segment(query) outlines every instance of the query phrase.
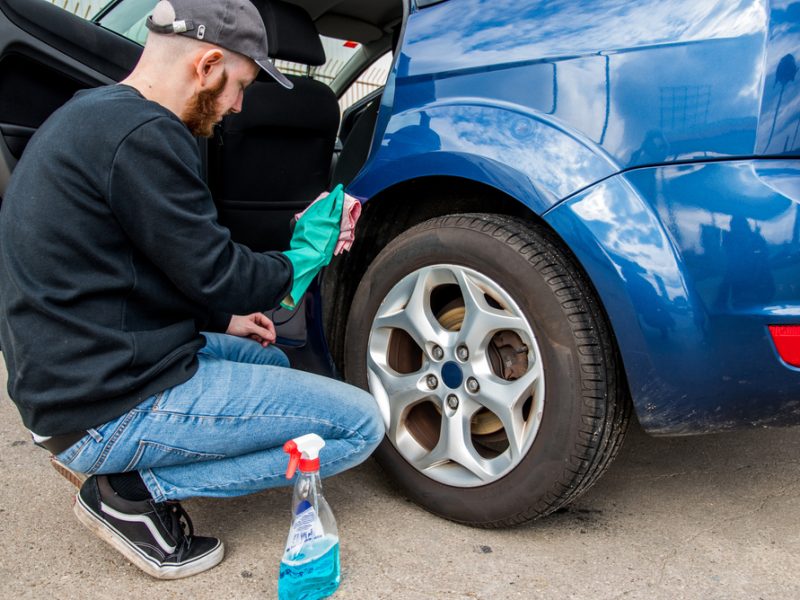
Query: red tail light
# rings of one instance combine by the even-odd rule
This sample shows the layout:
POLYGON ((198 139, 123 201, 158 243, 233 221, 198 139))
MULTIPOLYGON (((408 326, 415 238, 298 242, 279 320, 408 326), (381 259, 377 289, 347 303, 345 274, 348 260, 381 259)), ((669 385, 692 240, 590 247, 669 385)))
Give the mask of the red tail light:
POLYGON ((800 367, 800 325, 770 325, 769 328, 772 338, 779 354, 784 361, 789 364, 800 367))

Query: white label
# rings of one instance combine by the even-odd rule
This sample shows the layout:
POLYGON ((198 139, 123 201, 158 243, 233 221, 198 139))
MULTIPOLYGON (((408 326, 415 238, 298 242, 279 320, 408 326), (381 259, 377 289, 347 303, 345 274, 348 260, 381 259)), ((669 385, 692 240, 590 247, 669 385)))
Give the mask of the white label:
POLYGON ((295 517, 291 527, 285 551, 286 555, 292 557, 297 556, 301 551, 304 544, 323 537, 324 533, 323 527, 315 510, 312 506, 307 509, 295 517))

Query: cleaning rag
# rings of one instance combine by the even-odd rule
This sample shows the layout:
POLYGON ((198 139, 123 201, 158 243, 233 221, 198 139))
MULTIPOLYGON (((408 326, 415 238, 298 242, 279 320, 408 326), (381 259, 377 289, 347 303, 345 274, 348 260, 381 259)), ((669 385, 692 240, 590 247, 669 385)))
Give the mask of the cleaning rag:
MULTIPOLYGON (((334 255, 339 255, 345 251, 349 251, 355 238, 355 228, 362 211, 362 205, 360 201, 347 193, 344 193, 344 200, 338 240, 334 251, 334 255)), ((326 198, 330 192, 323 192, 303 211, 295 215, 295 219, 299 220, 314 204, 326 198)))

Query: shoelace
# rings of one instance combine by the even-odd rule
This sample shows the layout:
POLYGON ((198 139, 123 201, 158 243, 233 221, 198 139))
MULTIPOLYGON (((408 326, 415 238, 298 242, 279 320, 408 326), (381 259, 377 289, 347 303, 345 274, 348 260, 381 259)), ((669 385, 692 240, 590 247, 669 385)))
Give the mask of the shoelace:
POLYGON ((175 501, 167 501, 161 503, 155 504, 155 510, 162 522, 169 530, 178 545, 182 545, 184 542, 190 543, 194 534, 194 530, 192 521, 188 514, 179 502, 175 501))

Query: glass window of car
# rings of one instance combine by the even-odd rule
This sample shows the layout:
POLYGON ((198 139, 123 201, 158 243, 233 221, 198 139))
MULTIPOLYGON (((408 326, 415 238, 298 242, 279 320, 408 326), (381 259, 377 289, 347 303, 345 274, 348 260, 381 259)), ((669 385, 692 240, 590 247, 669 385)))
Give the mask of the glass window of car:
MULTIPOLYGON (((318 66, 310 66, 277 59, 276 64, 282 72, 293 75, 307 76, 324 83, 329 84, 342 72, 349 62, 361 59, 361 54, 357 52, 360 46, 358 43, 324 36, 320 36, 326 58, 325 64, 318 66)), ((392 53, 388 52, 363 71, 341 96, 339 100, 341 112, 376 89, 383 86, 387 80, 392 61, 392 53)))
POLYGON ((146 19, 156 4, 158 0, 44 0, 62 8, 78 16, 95 22, 105 28, 115 32, 142 45, 146 39, 148 31, 145 25, 146 19))
POLYGON ((109 4, 109 0, 43 0, 63 9, 84 19, 90 20, 102 10, 105 6, 109 4))
POLYGON ((103 10, 96 12, 97 16, 94 20, 103 27, 111 30, 142 45, 144 44, 147 37, 148 31, 145 24, 147 16, 151 14, 158 0, 129 0, 119 1, 114 0, 107 2, 103 10))

